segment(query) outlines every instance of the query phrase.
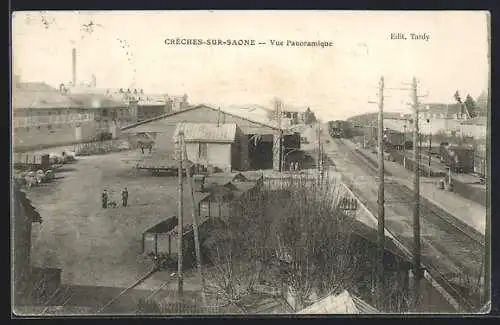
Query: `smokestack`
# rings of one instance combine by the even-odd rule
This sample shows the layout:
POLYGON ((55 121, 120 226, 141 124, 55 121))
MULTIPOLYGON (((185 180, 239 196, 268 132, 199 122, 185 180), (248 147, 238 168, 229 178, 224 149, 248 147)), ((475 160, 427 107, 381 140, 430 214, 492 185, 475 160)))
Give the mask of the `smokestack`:
POLYGON ((76 48, 73 48, 72 51, 72 82, 73 86, 76 86, 76 48))

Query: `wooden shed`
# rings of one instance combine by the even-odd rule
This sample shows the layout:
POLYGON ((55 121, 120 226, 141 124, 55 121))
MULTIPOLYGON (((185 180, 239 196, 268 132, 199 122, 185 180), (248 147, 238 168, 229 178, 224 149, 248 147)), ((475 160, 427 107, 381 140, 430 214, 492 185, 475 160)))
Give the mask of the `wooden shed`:
POLYGON ((230 171, 233 169, 240 169, 240 147, 237 138, 241 138, 243 134, 236 124, 198 123, 178 123, 172 139, 177 142, 180 130, 183 130, 187 153, 187 159, 198 165, 202 165, 208 167, 216 167, 225 171, 230 171))
MULTIPOLYGON (((178 218, 174 216, 167 219, 146 230, 143 235, 143 254, 155 256, 167 256, 168 266, 173 266, 177 261, 177 256, 179 252, 178 245, 178 218)), ((205 264, 209 262, 208 252, 203 247, 204 242, 214 233, 223 229, 226 225, 220 218, 206 218, 200 221, 199 227, 200 245, 202 248, 202 260, 205 264)), ((186 269, 194 267, 196 259, 195 258, 194 233, 192 225, 184 225, 183 238, 183 262, 186 269)))

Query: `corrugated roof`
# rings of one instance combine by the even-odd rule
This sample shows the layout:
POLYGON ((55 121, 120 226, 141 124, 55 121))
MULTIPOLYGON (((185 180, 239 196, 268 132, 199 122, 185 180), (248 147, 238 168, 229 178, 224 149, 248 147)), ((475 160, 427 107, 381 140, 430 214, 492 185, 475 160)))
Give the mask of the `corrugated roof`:
POLYGON ((298 314, 378 314, 379 312, 373 307, 359 298, 351 294, 346 290, 340 294, 336 296, 331 295, 321 300, 298 312, 298 314))
POLYGON ((235 141, 236 133, 236 124, 226 124, 206 123, 178 123, 173 137, 175 141, 178 136, 180 130, 184 130, 184 138, 186 142, 216 142, 231 143, 235 141))

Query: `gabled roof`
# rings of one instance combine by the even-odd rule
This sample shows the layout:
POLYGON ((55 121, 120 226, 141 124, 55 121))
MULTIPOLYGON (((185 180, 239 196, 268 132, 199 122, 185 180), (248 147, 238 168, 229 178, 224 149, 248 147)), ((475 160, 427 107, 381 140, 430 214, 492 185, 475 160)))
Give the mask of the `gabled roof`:
MULTIPOLYGON (((218 112, 219 110, 209 106, 202 104, 184 109, 172 112, 157 116, 153 118, 149 119, 133 124, 127 126, 121 129, 122 131, 133 128, 137 126, 146 124, 150 122, 160 120, 172 116, 195 110, 204 108, 205 109, 209 109, 213 111, 218 112)), ((220 112, 233 117, 239 118, 258 125, 276 130, 280 130, 277 127, 267 124, 260 122, 244 117, 234 114, 228 112, 220 109, 220 112)))
POLYGON ((178 123, 173 137, 175 141, 176 140, 181 130, 184 132, 184 140, 187 142, 210 142, 231 143, 235 141, 237 124, 227 124, 205 123, 178 123))
POLYGON ((336 296, 331 295, 321 300, 298 312, 298 314, 378 314, 379 312, 373 307, 358 297, 354 296, 346 290, 336 296))

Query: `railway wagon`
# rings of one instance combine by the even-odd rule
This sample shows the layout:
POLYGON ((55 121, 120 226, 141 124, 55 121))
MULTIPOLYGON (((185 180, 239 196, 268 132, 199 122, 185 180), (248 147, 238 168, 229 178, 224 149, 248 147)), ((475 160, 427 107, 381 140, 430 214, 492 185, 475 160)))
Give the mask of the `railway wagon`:
MULTIPOLYGON (((388 129, 385 129, 383 133, 383 137, 384 145, 389 149, 393 149, 400 150, 404 148, 405 149, 411 149, 413 146, 413 142, 407 136, 406 138, 404 133, 388 129)), ((375 139, 376 139, 378 134, 374 133, 375 139)), ((375 132, 377 131, 375 128, 375 132)))
POLYGON ((440 159, 441 163, 444 163, 447 167, 451 168, 453 172, 462 173, 470 173, 474 171, 474 150, 473 148, 457 146, 452 146, 448 144, 444 143, 440 147, 440 159))
POLYGON ((338 120, 334 121, 329 121, 328 124, 329 133, 332 138, 346 138, 350 137, 352 132, 351 131, 350 123, 346 121, 338 120))
MULTIPOLYGON (((178 231, 177 233, 178 218, 174 216, 161 222, 145 231, 142 238, 143 250, 143 254, 154 259, 162 259, 166 261, 166 267, 173 267, 177 264, 178 248, 178 231)), ((204 244, 212 236, 225 227, 225 223, 219 218, 205 218, 198 227, 200 240, 200 247, 202 255, 202 259, 203 263, 209 263, 210 259, 209 254, 204 244)), ((183 266, 187 269, 194 267, 196 263, 194 236, 194 231, 191 225, 184 226, 183 239, 183 266)))
POLYGON ((14 154, 12 160, 14 168, 18 168, 19 169, 35 171, 39 169, 45 170, 50 169, 50 160, 48 154, 42 155, 17 154, 16 154, 14 154))
POLYGON ((385 146, 391 149, 402 149, 404 145, 405 139, 404 134, 400 132, 396 132, 391 130, 385 129, 383 137, 384 137, 383 141, 385 146))

